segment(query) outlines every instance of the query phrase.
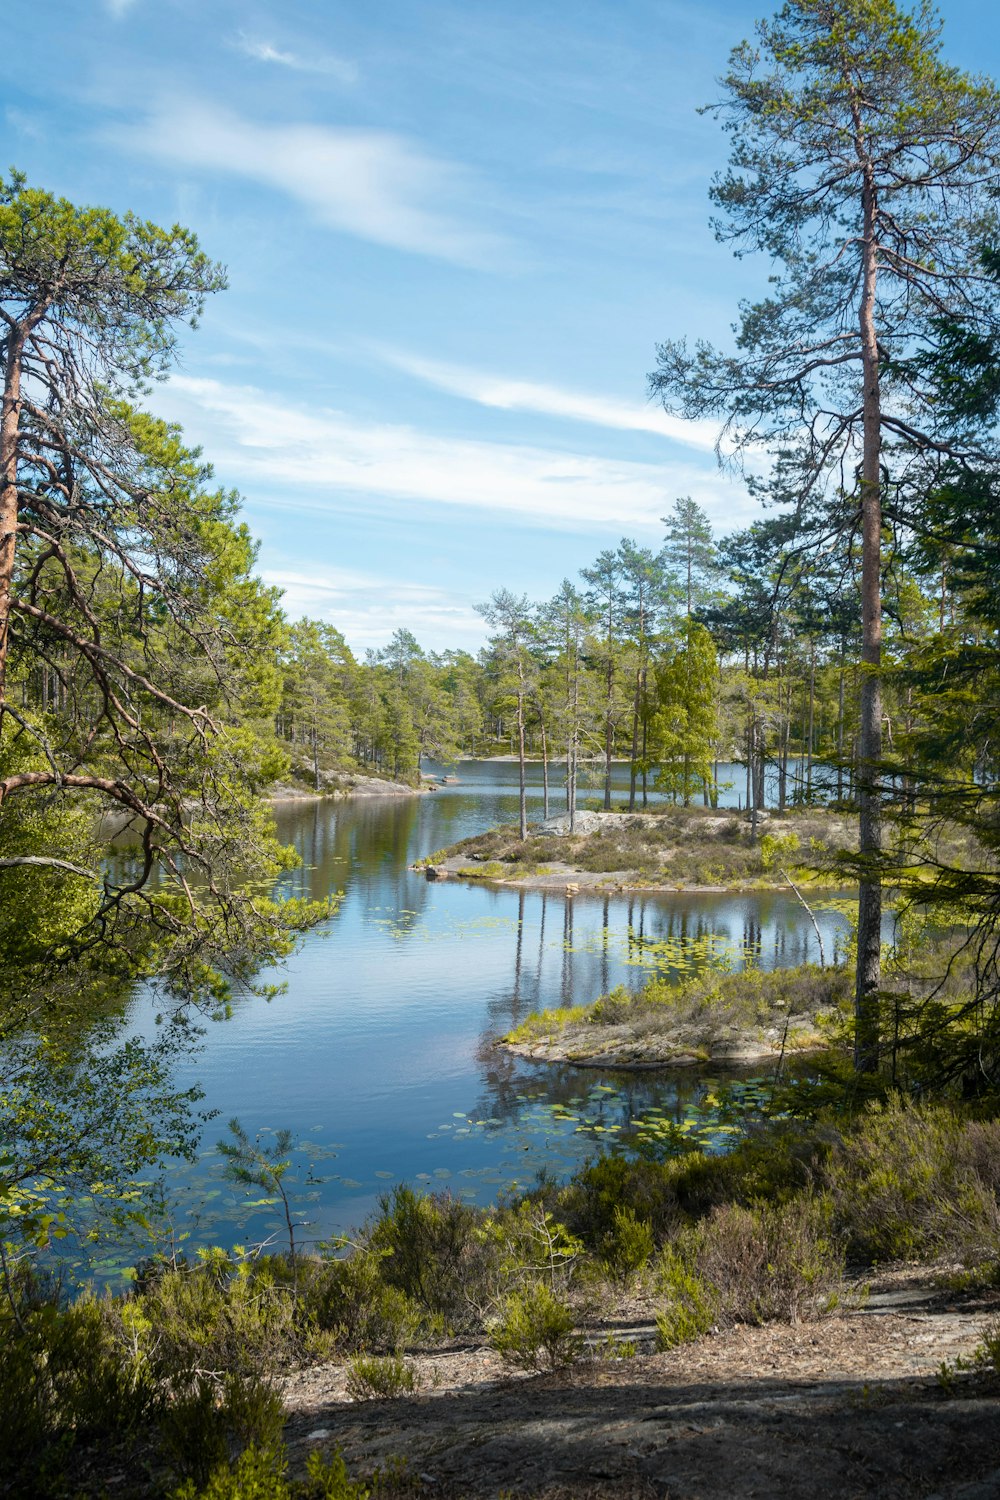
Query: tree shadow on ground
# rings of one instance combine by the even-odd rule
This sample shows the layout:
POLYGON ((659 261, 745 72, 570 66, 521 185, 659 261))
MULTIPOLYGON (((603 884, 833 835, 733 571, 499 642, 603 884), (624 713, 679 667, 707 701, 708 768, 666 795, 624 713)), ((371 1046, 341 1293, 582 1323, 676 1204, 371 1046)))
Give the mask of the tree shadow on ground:
POLYGON ((941 1384, 918 1378, 881 1381, 743 1379, 727 1383, 673 1381, 660 1370, 643 1378, 622 1366, 581 1366, 563 1375, 542 1376, 482 1390, 353 1405, 331 1404, 290 1425, 289 1438, 304 1440, 309 1430, 323 1429, 323 1444, 340 1445, 353 1473, 366 1473, 402 1462, 409 1489, 479 1500, 497 1496, 659 1497, 663 1500, 728 1500, 734 1496, 778 1500, 852 1500, 852 1496, 890 1500, 993 1500, 1000 1495, 1000 1408, 996 1383, 965 1375, 941 1384))

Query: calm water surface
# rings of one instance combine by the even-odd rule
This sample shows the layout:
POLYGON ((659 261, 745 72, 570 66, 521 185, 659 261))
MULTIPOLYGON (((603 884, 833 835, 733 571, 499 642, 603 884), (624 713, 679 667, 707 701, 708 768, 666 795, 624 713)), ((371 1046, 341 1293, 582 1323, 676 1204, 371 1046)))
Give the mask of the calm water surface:
MULTIPOLYGON (((816 940, 805 914, 791 895, 581 894, 572 897, 428 880, 407 866, 441 847, 517 815, 516 765, 472 762, 458 766, 459 782, 422 796, 283 805, 276 811, 280 835, 298 848, 305 864, 289 880, 297 894, 344 893, 335 918, 307 936, 281 973, 288 991, 270 1003, 251 997, 238 1001, 231 1021, 209 1024, 202 1049, 177 1071, 180 1084, 198 1081, 219 1117, 207 1126, 200 1162, 170 1172, 180 1222, 195 1223, 197 1238, 227 1241, 273 1227, 266 1210, 247 1215, 240 1194, 222 1180, 215 1144, 233 1115, 252 1133, 288 1127, 304 1144, 295 1162, 314 1238, 358 1226, 394 1181, 441 1187, 486 1204, 505 1186, 530 1183, 540 1168, 567 1173, 613 1131, 651 1108, 679 1114, 707 1084, 690 1072, 628 1075, 532 1064, 505 1056, 492 1042, 534 1009, 588 1002, 620 981, 637 988, 659 959, 652 943, 714 935, 738 966, 747 951, 765 968, 816 959, 816 940)), ((833 910, 818 913, 828 957, 846 924, 833 910)), ((141 996, 133 1017, 140 1032, 153 1030, 154 1001, 141 996)), ((531 816, 540 816, 541 786, 531 788, 531 816)))

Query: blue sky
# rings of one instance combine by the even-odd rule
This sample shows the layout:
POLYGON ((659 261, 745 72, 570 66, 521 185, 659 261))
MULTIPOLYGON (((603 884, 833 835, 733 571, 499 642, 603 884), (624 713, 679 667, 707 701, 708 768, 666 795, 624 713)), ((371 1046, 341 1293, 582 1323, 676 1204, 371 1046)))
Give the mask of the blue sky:
MULTIPOLYGON (((543 599, 623 534, 659 546, 662 516, 677 495, 692 494, 723 532, 755 514, 739 481, 717 471, 711 429, 675 422, 645 402, 656 340, 681 335, 726 341, 738 298, 760 291, 767 267, 735 261, 709 230, 707 185, 727 154, 719 126, 696 107, 717 97, 715 78, 762 8, 739 0, 684 4, 645 0, 498 0, 494 3, 183 0, 11 0, 3 25, 3 157, 40 185, 75 200, 189 225, 229 271, 230 289, 212 301, 199 330, 186 337, 178 370, 151 402, 204 448, 222 482, 242 490, 247 520, 261 541, 260 573, 286 590, 286 608, 338 624, 356 650, 380 646, 403 624, 431 649, 479 645, 485 632, 474 607, 500 585, 543 599)), ((969 68, 1000 73, 1000 24, 991 5, 949 0, 942 6, 948 59, 969 68)))

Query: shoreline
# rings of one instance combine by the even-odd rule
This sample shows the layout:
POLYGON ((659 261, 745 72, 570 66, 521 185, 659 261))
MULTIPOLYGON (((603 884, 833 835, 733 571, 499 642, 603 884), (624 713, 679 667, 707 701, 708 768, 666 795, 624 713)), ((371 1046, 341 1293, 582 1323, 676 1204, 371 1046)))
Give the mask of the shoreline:
POLYGON ((569 896, 584 892, 650 892, 722 894, 791 890, 805 903, 803 892, 824 896, 849 891, 853 885, 837 867, 838 852, 851 846, 852 833, 841 814, 814 808, 767 817, 753 838, 747 817, 733 811, 671 808, 650 812, 577 812, 572 833, 566 813, 529 826, 527 837, 522 841, 515 826, 503 825, 457 843, 411 865, 430 880, 459 879, 500 887, 556 891, 569 896))
MULTIPOLYGON (((416 862, 408 868, 417 873, 424 873, 429 881, 454 880, 500 888, 552 891, 566 895, 623 893, 712 894, 789 893, 789 884, 782 880, 746 880, 730 883, 688 883, 666 879, 652 880, 637 871, 593 872, 566 865, 561 868, 543 868, 520 874, 506 874, 477 870, 459 856, 450 856, 444 860, 433 863, 416 862)), ((839 881, 824 882, 802 878, 800 873, 799 885, 809 892, 821 896, 850 895, 854 888, 839 881)), ((553 867, 563 862, 551 861, 553 867)))
POLYGON ((754 966, 695 974, 674 983, 653 975, 638 992, 630 993, 622 985, 588 1005, 534 1012, 495 1043, 506 1052, 530 1061, 600 1069, 632 1071, 694 1067, 714 1069, 757 1067, 783 1059, 828 1053, 838 1046, 838 1028, 850 1006, 849 976, 844 966, 803 965, 764 971, 754 966))
POLYGON ((663 1040, 655 1044, 643 1040, 628 1027, 600 1028, 604 1031, 622 1032, 621 1036, 596 1038, 589 1048, 583 1035, 587 1025, 561 1027, 559 1033, 533 1041, 513 1042, 501 1037, 493 1045, 508 1055, 539 1063, 549 1063, 576 1068, 640 1073, 683 1068, 710 1068, 717 1071, 742 1069, 789 1058, 823 1055, 833 1050, 812 1038, 803 1042, 788 1042, 782 1047, 779 1040, 727 1042, 701 1047, 663 1040))
POLYGON ((265 800, 271 804, 286 804, 346 800, 357 797, 408 796, 418 796, 436 790, 436 785, 429 783, 413 786, 404 783, 367 776, 360 775, 344 777, 345 785, 330 786, 318 791, 292 783, 276 783, 265 795, 265 800))

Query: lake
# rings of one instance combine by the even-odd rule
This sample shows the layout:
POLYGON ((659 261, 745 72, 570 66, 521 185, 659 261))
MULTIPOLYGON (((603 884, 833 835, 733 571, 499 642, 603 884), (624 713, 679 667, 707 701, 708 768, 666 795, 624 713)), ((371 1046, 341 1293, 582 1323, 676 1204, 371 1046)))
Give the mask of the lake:
MULTIPOLYGON (((359 1226, 394 1181, 445 1189, 484 1205, 509 1186, 529 1184, 540 1169, 563 1175, 641 1115, 680 1119, 709 1084, 692 1072, 625 1074, 532 1064, 495 1049, 494 1040, 534 1009, 589 1002, 621 981, 636 988, 659 961, 655 943, 712 938, 737 967, 747 952, 763 967, 790 965, 819 957, 812 925, 791 893, 566 895, 490 888, 456 881, 432 882, 408 867, 415 859, 517 815, 517 765, 474 761, 457 767, 458 782, 418 796, 286 803, 275 809, 280 836, 299 850, 304 865, 288 879, 291 890, 316 897, 343 891, 336 917, 307 935, 280 974, 287 992, 274 1000, 240 997, 229 1021, 208 1024, 202 1049, 178 1066, 178 1083, 199 1082, 218 1117, 207 1126, 200 1161, 168 1171, 178 1220, 200 1242, 265 1236, 275 1224, 269 1210, 245 1211, 245 1195, 223 1181, 215 1143, 235 1115, 251 1135, 287 1127, 302 1142, 295 1168, 310 1239, 359 1226)), ((840 912, 818 910, 828 958, 847 928, 840 912)), ((152 1034, 156 1001, 143 993, 133 1003, 131 1020, 139 1033, 152 1034)), ((530 817, 541 814, 540 766, 531 766, 530 817)))

